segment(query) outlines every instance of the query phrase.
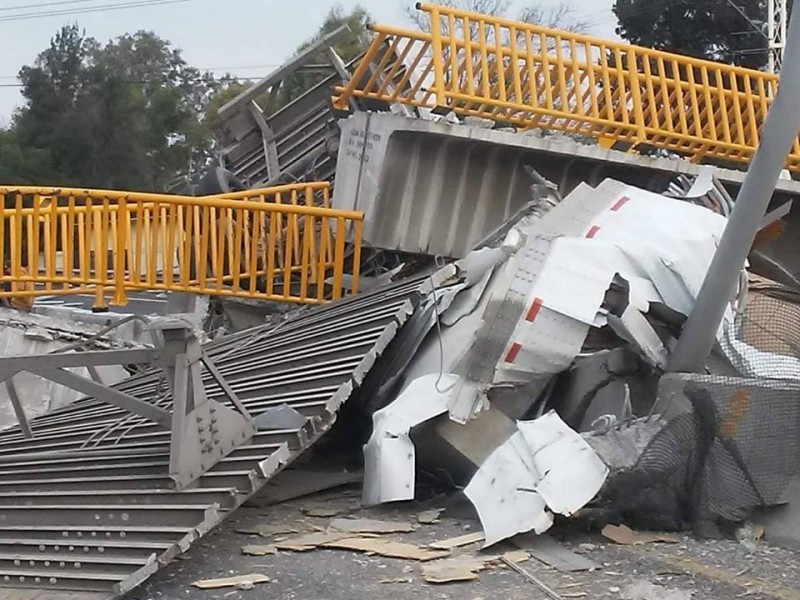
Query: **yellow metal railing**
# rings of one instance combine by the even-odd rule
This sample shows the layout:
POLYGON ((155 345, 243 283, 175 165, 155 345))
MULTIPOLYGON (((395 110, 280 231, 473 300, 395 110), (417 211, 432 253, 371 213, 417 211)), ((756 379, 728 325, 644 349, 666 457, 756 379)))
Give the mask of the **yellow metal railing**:
POLYGON ((319 303, 342 295, 345 265, 351 263, 352 293, 358 290, 362 213, 329 209, 329 183, 303 183, 217 196, 193 197, 111 191, 22 187, 0 187, 5 202, 0 215, 0 265, 4 265, 0 298, 95 293, 101 306, 105 295, 112 294, 114 304, 124 304, 129 290, 158 290, 305 303, 319 303), (345 245, 346 232, 353 234, 353 245, 345 245))
MULTIPOLYGON (((459 114, 483 117, 525 128, 542 128, 582 134, 605 140, 644 143, 686 155, 696 162, 706 157, 747 162, 758 144, 759 132, 777 85, 777 77, 766 73, 474 13, 438 5, 417 4, 429 16, 430 32, 411 31, 380 25, 373 26, 376 37, 349 82, 335 91, 334 106, 345 111, 352 96, 459 114)), ((795 142, 786 166, 800 171, 800 142, 795 142)))

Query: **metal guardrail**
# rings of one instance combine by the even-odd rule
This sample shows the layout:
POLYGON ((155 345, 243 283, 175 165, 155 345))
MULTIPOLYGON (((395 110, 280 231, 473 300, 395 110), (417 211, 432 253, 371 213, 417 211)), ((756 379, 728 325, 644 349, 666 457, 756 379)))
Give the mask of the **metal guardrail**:
MULTIPOLYGON (((417 4, 430 18, 430 32, 411 31, 382 25, 373 26, 376 36, 348 84, 335 90, 334 107, 346 111, 350 99, 370 99, 467 116, 478 116, 528 129, 539 128, 587 135, 608 142, 620 141, 635 145, 645 144, 682 154, 697 162, 709 158, 746 162, 750 159, 758 143, 760 130, 777 85, 777 77, 763 72, 683 56, 436 5, 417 4)), ((790 170, 800 170, 800 141, 795 142, 786 164, 790 170)))
POLYGON ((125 304, 127 291, 158 290, 303 303, 319 303, 341 297, 345 262, 352 259, 352 293, 357 292, 359 269, 362 213, 330 209, 328 183, 304 183, 208 197, 194 197, 96 190, 26 187, 0 187, 5 203, 0 212, 0 264, 4 265, 0 298, 46 295, 97 294, 96 306, 103 306, 105 294, 113 294, 112 304, 125 304), (352 227, 353 247, 345 246, 345 233, 352 227))

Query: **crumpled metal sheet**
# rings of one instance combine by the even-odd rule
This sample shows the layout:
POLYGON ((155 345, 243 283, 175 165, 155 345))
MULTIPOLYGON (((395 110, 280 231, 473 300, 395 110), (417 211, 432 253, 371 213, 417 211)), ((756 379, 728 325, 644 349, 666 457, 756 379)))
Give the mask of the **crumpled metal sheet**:
POLYGON ((532 530, 542 534, 552 525, 554 513, 570 516, 587 503, 598 493, 608 473, 607 467, 581 436, 564 423, 555 412, 551 411, 537 420, 517 422, 518 432, 496 449, 480 467, 464 492, 477 510, 484 530, 486 547, 519 533, 532 530))
POLYGON ((364 448, 365 468, 362 501, 367 506, 389 502, 413 499, 415 490, 415 449, 409 435, 412 427, 447 412, 449 395, 457 378, 451 374, 429 374, 412 381, 393 403, 373 414, 373 433, 364 448))
MULTIPOLYGON (((617 274, 630 283, 631 303, 645 313, 649 302, 658 301, 683 314, 690 312, 727 221, 724 217, 700 207, 627 186, 615 197, 610 198, 604 210, 598 212, 583 229, 581 237, 555 239, 526 297, 526 308, 506 344, 502 361, 498 363, 496 381, 519 376, 520 372, 558 372, 566 368, 578 353, 591 326, 604 326, 606 317, 601 308, 607 290, 617 274)), ((568 198, 556 210, 566 205, 568 198)))

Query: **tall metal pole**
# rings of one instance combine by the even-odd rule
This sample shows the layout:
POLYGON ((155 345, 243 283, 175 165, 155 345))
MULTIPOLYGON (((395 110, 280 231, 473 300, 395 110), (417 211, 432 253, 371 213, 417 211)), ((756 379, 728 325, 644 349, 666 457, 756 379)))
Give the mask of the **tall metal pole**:
POLYGON ((775 53, 774 49, 775 27, 775 4, 776 0, 767 0, 768 8, 767 22, 768 54, 768 64, 767 69, 769 73, 773 74, 776 72, 775 67, 775 53))
POLYGON ((784 67, 781 72, 778 91, 766 118, 759 144, 746 175, 724 233, 682 334, 668 364, 669 371, 694 372, 701 370, 712 349, 726 306, 733 296, 739 276, 790 150, 800 130, 800 15, 800 2, 796 2, 793 7, 785 53, 784 67))

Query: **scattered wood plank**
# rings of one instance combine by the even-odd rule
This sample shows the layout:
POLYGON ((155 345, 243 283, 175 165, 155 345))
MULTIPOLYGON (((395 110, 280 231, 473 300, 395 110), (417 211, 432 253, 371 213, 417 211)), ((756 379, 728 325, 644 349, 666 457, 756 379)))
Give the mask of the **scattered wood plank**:
POLYGON ((478 579, 478 572, 485 569, 489 561, 489 557, 473 556, 460 556, 462 557, 447 558, 426 563, 422 568, 423 579, 429 583, 439 584, 470 581, 478 579))
POLYGON ((191 585, 200 589, 216 589, 230 587, 235 587, 241 585, 247 586, 248 584, 253 585, 263 583, 269 583, 272 579, 262 574, 253 573, 249 574, 217 579, 211 579, 195 581, 191 585))
POLYGON ((390 578, 382 578, 378 583, 385 584, 392 584, 411 583, 414 581, 410 578, 402 578, 394 577, 390 578))
POLYGON ((330 521, 330 527, 335 530, 353 533, 389 533, 410 532, 415 530, 414 526, 410 523, 406 522, 398 522, 369 519, 341 518, 337 518, 330 521))
POLYGON ((253 556, 259 556, 272 555, 277 554, 278 550, 274 545, 246 545, 241 548, 242 553, 246 555, 253 556))
POLYGON ((297 552, 303 552, 312 550, 327 543, 347 538, 353 535, 348 532, 341 532, 325 531, 323 532, 316 532, 282 540, 276 540, 273 545, 280 550, 289 550, 297 552))
POLYGON ((633 545, 653 543, 679 543, 680 539, 676 536, 646 532, 641 532, 635 531, 624 525, 606 525, 602 531, 602 535, 608 539, 620 545, 633 545))
POLYGON ((483 532, 477 532, 442 540, 431 543, 429 546, 435 549, 448 550, 464 546, 483 541, 485 539, 483 532))
POLYGON ((449 556, 449 551, 437 551, 425 549, 417 545, 378 538, 351 537, 343 539, 333 540, 320 545, 324 547, 356 551, 376 554, 387 557, 423 561, 433 560, 449 556))
POLYGON ((527 551, 523 550, 517 550, 513 551, 510 551, 503 554, 502 557, 497 557, 498 560, 503 559, 514 561, 516 563, 526 562, 530 559, 530 555, 527 551))
POLYGON ((511 541, 518 547, 525 550, 538 560, 562 572, 576 572, 594 570, 600 568, 589 559, 572 551, 549 536, 527 533, 515 536, 511 541))

